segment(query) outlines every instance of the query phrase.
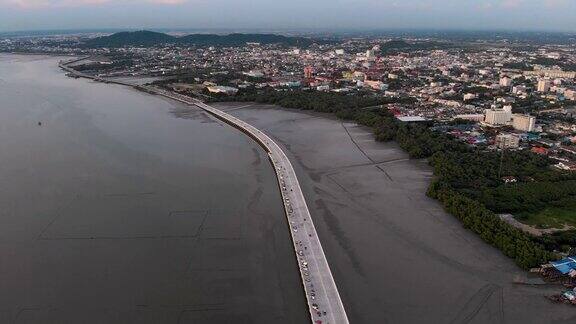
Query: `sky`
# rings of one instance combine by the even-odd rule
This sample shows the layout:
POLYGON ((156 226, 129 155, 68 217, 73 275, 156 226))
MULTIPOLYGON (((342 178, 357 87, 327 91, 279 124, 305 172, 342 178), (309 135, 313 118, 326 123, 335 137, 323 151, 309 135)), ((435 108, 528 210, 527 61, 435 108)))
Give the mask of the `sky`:
POLYGON ((222 29, 409 29, 501 30, 536 30, 576 32, 576 0, 0 0, 0 31, 63 29, 127 28, 134 29, 173 28, 222 29))

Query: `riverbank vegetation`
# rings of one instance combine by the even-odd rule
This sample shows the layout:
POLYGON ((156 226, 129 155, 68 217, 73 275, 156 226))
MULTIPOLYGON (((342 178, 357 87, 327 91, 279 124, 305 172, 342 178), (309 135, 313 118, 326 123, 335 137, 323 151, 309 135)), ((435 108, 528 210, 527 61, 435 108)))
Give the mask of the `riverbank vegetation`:
MULTIPOLYGON (((541 215, 551 208, 572 208, 576 195, 576 175, 552 170, 548 159, 529 152, 492 152, 473 148, 431 128, 431 124, 413 124, 400 122, 383 105, 394 103, 412 103, 414 98, 400 98, 378 97, 367 94, 348 95, 335 93, 308 91, 295 91, 253 90, 240 92, 233 100, 272 104, 284 107, 332 113, 342 119, 351 120, 372 128, 377 141, 396 141, 413 158, 428 158, 436 178, 429 188, 428 195, 442 203, 445 209, 461 221, 464 227, 476 233, 485 241, 500 250, 515 261, 518 266, 525 269, 537 266, 556 257, 555 250, 566 250, 575 243, 573 235, 547 235, 537 238, 514 227, 498 217, 497 213, 513 213, 521 215, 541 215), (503 178, 513 178, 516 182, 512 184, 504 183, 503 178)), ((230 97, 213 99, 217 101, 229 101, 230 97)), ((562 214, 568 218, 575 213, 562 214)))

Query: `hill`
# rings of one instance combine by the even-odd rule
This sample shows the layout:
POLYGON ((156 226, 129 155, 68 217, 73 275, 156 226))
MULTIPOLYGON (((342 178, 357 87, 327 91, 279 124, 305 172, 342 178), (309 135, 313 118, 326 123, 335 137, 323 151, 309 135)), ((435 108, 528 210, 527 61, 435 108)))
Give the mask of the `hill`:
POLYGON ((307 47, 313 43, 312 39, 301 37, 293 37, 271 34, 240 34, 238 33, 226 35, 206 34, 194 34, 178 37, 171 36, 167 34, 149 31, 137 31, 135 32, 121 32, 106 36, 91 39, 85 42, 85 45, 89 47, 112 47, 135 46, 149 47, 170 44, 188 46, 241 46, 247 43, 274 44, 279 44, 291 46, 296 46, 307 47))
POLYGON ((98 37, 93 39, 88 40, 85 44, 90 47, 111 47, 134 46, 141 46, 145 47, 168 43, 172 43, 176 41, 176 37, 161 33, 149 31, 137 31, 135 32, 121 32, 113 34, 109 36, 98 37))
POLYGON ((393 49, 410 48, 412 45, 403 40, 392 40, 383 44, 381 48, 384 49, 393 49))
POLYGON ((178 42, 185 44, 202 45, 239 46, 248 43, 273 44, 280 44, 298 46, 309 46, 312 42, 310 39, 301 37, 290 37, 272 34, 244 34, 237 33, 226 35, 202 34, 193 34, 181 37, 178 42))
POLYGON ((405 52, 427 50, 447 49, 448 48, 454 47, 454 45, 450 43, 445 42, 429 41, 423 41, 413 42, 409 43, 405 41, 400 39, 401 40, 392 40, 385 43, 381 45, 381 50, 383 55, 395 53, 400 52, 405 52))

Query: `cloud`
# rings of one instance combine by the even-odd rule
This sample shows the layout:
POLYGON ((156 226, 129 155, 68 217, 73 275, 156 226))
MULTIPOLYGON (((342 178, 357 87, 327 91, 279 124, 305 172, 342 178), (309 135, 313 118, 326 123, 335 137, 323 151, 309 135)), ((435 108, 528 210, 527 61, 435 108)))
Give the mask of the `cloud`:
POLYGON ((369 28, 434 28, 467 29, 576 30, 576 0, 0 0, 0 30, 96 28, 105 27, 118 28, 243 28, 273 29, 280 28, 369 28))
POLYGON ((545 7, 546 6, 550 8, 557 8, 565 6, 569 4, 569 1, 567 0, 544 0, 545 7))
POLYGON ((69 7, 94 6, 110 3, 129 3, 133 4, 140 3, 147 3, 163 5, 178 5, 187 2, 187 0, 0 0, 0 5, 7 7, 22 9, 56 8, 69 7))
POLYGON ((521 7, 524 3, 526 1, 522 0, 505 0, 501 2, 501 7, 511 9, 517 8, 521 7))
POLYGON ((68 7, 72 6, 93 5, 103 4, 104 3, 109 2, 109 0, 0 0, 0 4, 7 6, 14 7, 22 9, 29 9, 51 7, 68 7))
POLYGON ((148 0, 147 2, 159 4, 175 5, 180 4, 187 2, 187 0, 148 0))

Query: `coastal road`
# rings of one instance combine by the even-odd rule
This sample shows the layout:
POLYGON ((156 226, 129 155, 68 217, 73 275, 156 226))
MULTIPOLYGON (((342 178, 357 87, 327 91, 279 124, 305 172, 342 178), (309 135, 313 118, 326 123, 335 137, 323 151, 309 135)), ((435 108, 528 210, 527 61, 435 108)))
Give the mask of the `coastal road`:
POLYGON ((300 274, 307 301, 312 323, 317 324, 344 324, 349 323, 348 318, 327 260, 317 233, 293 166, 283 151, 270 137, 251 125, 235 117, 195 99, 151 86, 142 86, 136 87, 130 84, 106 80, 81 73, 68 66, 64 61, 58 65, 73 76, 92 79, 96 81, 114 83, 129 86, 181 102, 199 107, 219 119, 240 130, 253 139, 267 152, 276 174, 292 239, 300 274))
POLYGON ((303 285, 305 291, 312 322, 316 324, 331 323, 348 323, 348 319, 335 282, 321 244, 295 172, 291 163, 283 151, 270 137, 251 125, 239 119, 200 101, 159 89, 148 87, 147 90, 191 105, 195 105, 224 121, 241 130, 257 141, 268 153, 271 162, 275 169, 296 254, 303 285))

